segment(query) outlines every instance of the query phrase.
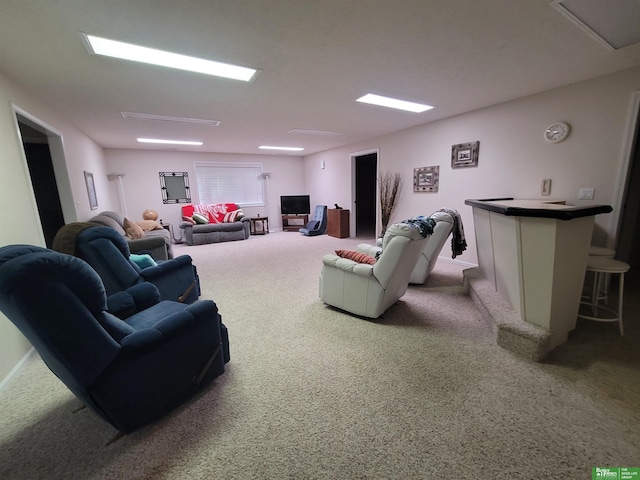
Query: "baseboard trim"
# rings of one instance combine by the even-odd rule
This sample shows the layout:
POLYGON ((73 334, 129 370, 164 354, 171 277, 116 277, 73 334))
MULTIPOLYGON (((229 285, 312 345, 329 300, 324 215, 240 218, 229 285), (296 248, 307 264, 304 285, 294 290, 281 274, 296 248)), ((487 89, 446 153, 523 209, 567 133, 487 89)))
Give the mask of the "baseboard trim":
POLYGON ((439 256, 437 261, 441 261, 458 265, 468 268, 475 268, 479 266, 476 264, 460 260, 453 259, 445 256, 439 256))
POLYGON ((31 347, 18 363, 14 367, 0 383, 0 392, 5 386, 18 371, 27 360, 31 356, 35 350, 34 347, 31 347))

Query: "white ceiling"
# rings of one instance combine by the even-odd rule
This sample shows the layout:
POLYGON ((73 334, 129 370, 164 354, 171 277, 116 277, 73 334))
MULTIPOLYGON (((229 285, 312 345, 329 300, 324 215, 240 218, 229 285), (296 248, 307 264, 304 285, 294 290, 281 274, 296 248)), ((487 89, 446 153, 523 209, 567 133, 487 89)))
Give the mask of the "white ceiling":
POLYGON ((0 71, 42 99, 101 146, 117 148, 142 148, 135 137, 158 137, 205 141, 203 147, 182 147, 189 151, 260 153, 259 144, 303 146, 305 155, 448 117, 542 91, 640 65, 640 43, 611 52, 563 16, 545 0, 50 0, 0 0, 0 71), (81 40, 81 32, 200 57, 263 69, 252 84, 90 55, 81 40), (437 108, 418 115, 354 102, 367 92, 430 104, 437 108), (220 120, 221 126, 211 127, 122 118, 121 111, 220 120), (287 133, 293 128, 341 132, 345 136, 320 136, 287 133))

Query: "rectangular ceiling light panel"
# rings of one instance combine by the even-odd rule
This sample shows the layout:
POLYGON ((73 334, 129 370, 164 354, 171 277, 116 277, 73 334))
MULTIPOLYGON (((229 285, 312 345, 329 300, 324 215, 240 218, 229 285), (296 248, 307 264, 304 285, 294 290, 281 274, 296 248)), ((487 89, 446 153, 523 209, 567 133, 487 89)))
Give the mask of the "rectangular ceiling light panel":
POLYGON ((553 0, 550 4, 595 39, 607 47, 614 50, 635 44, 640 42, 640 1, 636 0, 553 0))
POLYGON ((99 37, 87 34, 83 34, 90 52, 95 54, 144 63, 189 71, 199 73, 245 81, 252 81, 259 72, 257 69, 229 64, 169 52, 99 37))
POLYGON ((137 138, 138 143, 160 144, 179 145, 199 146, 203 145, 203 141, 185 141, 179 140, 161 139, 141 138, 137 138))
POLYGON ((132 112, 121 112, 123 117, 129 119, 129 118, 146 120, 165 121, 171 122, 203 125, 208 126, 218 126, 222 123, 220 121, 207 119, 161 115, 132 112))
POLYGON ((259 146, 259 149, 268 150, 272 150, 293 151, 302 151, 305 149, 301 147, 296 147, 276 146, 268 146, 264 145, 266 146, 259 146))
POLYGON ((356 101, 375 105, 398 109, 408 111, 415 113, 420 113, 435 108, 432 106, 406 101, 373 94, 368 94, 357 99, 356 101))

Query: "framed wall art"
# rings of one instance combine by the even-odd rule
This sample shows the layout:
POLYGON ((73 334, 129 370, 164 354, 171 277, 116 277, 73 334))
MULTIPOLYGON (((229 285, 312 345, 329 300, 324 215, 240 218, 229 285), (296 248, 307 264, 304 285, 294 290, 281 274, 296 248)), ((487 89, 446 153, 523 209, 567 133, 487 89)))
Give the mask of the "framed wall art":
POLYGON ((479 145, 479 141, 474 142, 452 145, 451 167, 454 168, 475 167, 478 165, 479 145))
POLYGON ((439 186, 439 166, 428 166, 430 167, 414 168, 414 192, 438 192, 439 186))
POLYGON ((98 208, 97 194, 96 193, 93 174, 89 172, 84 171, 85 182, 88 194, 89 202, 91 210, 94 210, 98 208))
POLYGON ((164 204, 177 203, 191 203, 191 197, 188 176, 188 172, 159 172, 159 176, 161 187, 162 198, 164 204))

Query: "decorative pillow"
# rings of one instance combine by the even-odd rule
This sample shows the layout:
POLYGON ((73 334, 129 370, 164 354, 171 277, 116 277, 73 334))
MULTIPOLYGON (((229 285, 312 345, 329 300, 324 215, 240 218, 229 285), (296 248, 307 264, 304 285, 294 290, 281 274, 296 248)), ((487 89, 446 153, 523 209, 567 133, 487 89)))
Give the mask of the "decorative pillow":
POLYGON ((209 221, 208 217, 203 214, 199 213, 195 213, 192 215, 192 219, 198 224, 207 224, 210 222, 209 221))
POLYGON ((144 230, 138 225, 130 219, 125 217, 124 220, 125 235, 130 239, 139 239, 145 236, 144 230))
POLYGON ((192 219, 194 218, 184 215, 182 216, 182 220, 189 223, 193 225, 196 224, 195 220, 192 219))
POLYGON ((163 229, 163 226, 157 222, 153 220, 142 220, 135 223, 141 227, 143 231, 159 230, 163 229))
POLYGON ((148 254, 130 254, 130 258, 136 265, 142 269, 152 266, 157 266, 157 262, 148 254))
POLYGON ((227 212, 224 216, 223 222, 228 223, 232 223, 241 219, 245 216, 243 211, 240 209, 229 212, 227 212))
POLYGON ((358 263, 363 263, 373 265, 376 263, 376 259, 373 258, 363 253, 347 250, 336 250, 335 253, 340 257, 344 258, 349 259, 358 263))

